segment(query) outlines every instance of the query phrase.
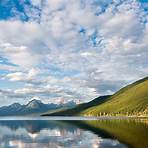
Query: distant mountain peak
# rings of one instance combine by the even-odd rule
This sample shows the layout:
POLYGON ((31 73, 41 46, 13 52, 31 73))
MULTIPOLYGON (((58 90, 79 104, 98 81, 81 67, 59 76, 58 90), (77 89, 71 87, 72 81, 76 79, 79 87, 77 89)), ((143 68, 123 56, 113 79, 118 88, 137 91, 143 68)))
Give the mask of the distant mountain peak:
POLYGON ((10 106, 16 108, 21 107, 21 104, 17 103, 14 103, 10 106))
POLYGON ((34 99, 28 102, 31 103, 31 102, 34 103, 42 103, 42 101, 37 99, 34 99))
POLYGON ((43 103, 42 104, 41 100, 38 100, 34 99, 30 101, 29 102, 27 105, 28 108, 39 108, 43 103))
POLYGON ((0 107, 0 116, 7 116, 16 115, 14 116, 19 115, 25 115, 38 114, 38 115, 45 112, 58 109, 65 108, 65 107, 70 108, 76 105, 72 102, 68 102, 64 104, 47 103, 47 104, 42 102, 41 100, 34 98, 35 99, 31 99, 26 105, 22 105, 18 103, 14 103, 8 106, 6 106, 0 107))

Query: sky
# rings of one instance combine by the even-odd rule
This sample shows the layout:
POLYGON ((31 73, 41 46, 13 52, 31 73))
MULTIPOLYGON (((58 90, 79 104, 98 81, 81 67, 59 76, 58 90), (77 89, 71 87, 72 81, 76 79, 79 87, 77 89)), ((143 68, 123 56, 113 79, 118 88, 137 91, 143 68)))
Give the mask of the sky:
POLYGON ((121 88, 139 79, 146 77, 148 73, 148 0, 59 0, 1 0, 0 3, 0 106, 10 104, 14 102, 18 102, 23 104, 34 98, 40 99, 44 102, 53 102, 75 100, 80 100, 80 102, 86 102, 102 95, 112 94, 121 88))

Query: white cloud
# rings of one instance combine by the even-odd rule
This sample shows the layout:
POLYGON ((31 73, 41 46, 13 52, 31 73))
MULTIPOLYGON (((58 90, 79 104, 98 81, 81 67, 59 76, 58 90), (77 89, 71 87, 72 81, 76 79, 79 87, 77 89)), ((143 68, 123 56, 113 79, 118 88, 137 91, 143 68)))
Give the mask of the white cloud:
POLYGON ((40 28, 39 24, 38 24, 34 22, 26 22, 24 23, 20 21, 0 21, 0 28, 4 28, 0 30, 0 54, 9 59, 10 61, 11 62, 24 68, 27 68, 36 65, 40 62, 42 58, 42 54, 40 54, 44 52, 44 44, 39 44, 42 43, 42 38, 43 38, 41 29, 40 28))
POLYGON ((132 82, 147 75, 148 57, 147 49, 148 31, 147 15, 143 10, 138 2, 134 0, 118 1, 102 1, 88 0, 84 1, 66 0, 47 0, 49 1, 32 0, 33 4, 41 9, 41 15, 38 17, 38 12, 31 14, 29 7, 26 12, 31 19, 27 22, 22 22, 16 19, 4 21, 0 21, 0 34, 0 55, 8 59, 8 61, 18 66, 12 74, 11 70, 7 67, 10 73, 6 75, 6 78, 12 81, 22 81, 25 83, 24 87, 14 91, 20 94, 36 95, 51 94, 50 98, 53 99, 62 97, 67 99, 74 98, 89 100, 99 95, 112 93, 130 82, 132 82))
POLYGON ((30 44, 34 41, 40 39, 42 36, 42 32, 41 32, 39 24, 38 24, 35 22, 22 22, 18 20, 14 20, 10 21, 12 20, 7 21, 1 20, 0 23, 0 28, 4 28, 0 30, 0 37, 1 41, 2 41, 17 45, 30 44))
POLYGON ((28 73, 22 72, 16 72, 7 74, 6 77, 7 78, 11 81, 27 81, 27 82, 32 80, 38 75, 39 71, 38 69, 33 68, 31 69, 30 69, 28 73))
POLYGON ((18 68, 14 66, 7 65, 1 64, 0 66, 0 70, 3 71, 7 71, 11 72, 12 71, 16 71, 18 68))

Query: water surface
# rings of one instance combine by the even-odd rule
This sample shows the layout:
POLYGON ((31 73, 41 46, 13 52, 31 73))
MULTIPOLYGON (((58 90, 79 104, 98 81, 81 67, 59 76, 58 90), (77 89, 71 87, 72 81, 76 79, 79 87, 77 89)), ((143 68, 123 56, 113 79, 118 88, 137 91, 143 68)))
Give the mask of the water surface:
POLYGON ((75 118, 63 117, 65 118, 57 117, 42 117, 38 118, 26 117, 25 118, 19 117, 2 117, 0 120, 0 148, 59 148, 111 148, 113 147, 118 148, 131 147, 144 148, 148 148, 148 120, 146 119, 141 120, 137 119, 127 119, 121 118, 117 119, 105 118, 81 118, 73 117, 75 118))

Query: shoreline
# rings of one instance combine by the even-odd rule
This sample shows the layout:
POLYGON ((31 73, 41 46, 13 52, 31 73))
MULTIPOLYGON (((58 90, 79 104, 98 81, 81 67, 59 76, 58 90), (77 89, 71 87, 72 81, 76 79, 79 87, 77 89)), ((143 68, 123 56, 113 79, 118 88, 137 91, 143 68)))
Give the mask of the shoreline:
POLYGON ((131 119, 135 120, 133 119, 137 120, 136 119, 144 120, 144 119, 148 120, 148 117, 130 116, 131 117, 127 116, 129 117, 125 116, 107 116, 109 117, 105 116, 95 117, 96 116, 89 117, 91 116, 0 116, 0 121, 11 120, 60 120, 58 121, 67 120, 83 120, 81 121, 86 120, 117 120, 124 119, 122 120, 126 119, 125 120, 131 119))

